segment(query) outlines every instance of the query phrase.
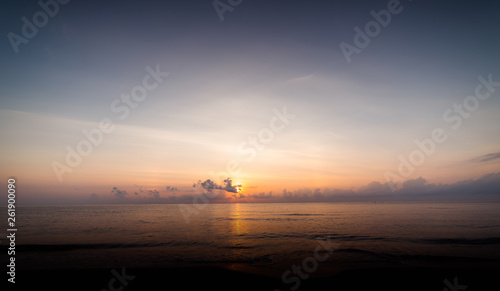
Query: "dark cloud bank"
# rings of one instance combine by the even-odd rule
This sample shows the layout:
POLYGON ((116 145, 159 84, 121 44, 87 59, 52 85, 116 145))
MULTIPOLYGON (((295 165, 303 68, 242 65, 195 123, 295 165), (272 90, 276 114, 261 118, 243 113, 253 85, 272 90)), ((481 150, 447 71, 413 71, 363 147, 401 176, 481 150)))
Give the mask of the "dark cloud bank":
POLYGON ((113 189, 111 191, 112 194, 119 199, 125 199, 126 197, 126 195, 128 195, 127 191, 118 189, 117 187, 113 187, 113 189))
POLYGON ((331 201, 462 201, 466 202, 479 201, 500 201, 500 173, 491 173, 483 176, 477 179, 472 179, 464 180, 449 184, 438 184, 428 183, 427 180, 421 177, 414 179, 408 180, 397 185, 395 192, 391 191, 387 183, 381 183, 377 181, 372 182, 356 190, 336 189, 329 189, 301 190, 290 192, 284 190, 282 195, 286 201, 308 201, 312 202, 331 201))
POLYGON ((242 185, 232 185, 230 179, 226 180, 224 185, 218 185, 211 180, 199 181, 193 185, 193 189, 186 191, 181 191, 175 195, 167 191, 161 192, 155 190, 149 191, 147 199, 135 199, 127 196, 126 191, 120 190, 114 187, 112 192, 122 203, 125 199, 130 203, 178 203, 191 204, 195 201, 205 200, 211 203, 239 202, 357 202, 410 201, 458 201, 468 202, 495 201, 500 202, 500 172, 487 174, 477 179, 462 180, 452 184, 434 184, 421 177, 409 180, 396 185, 396 189, 393 193, 387 184, 375 181, 357 189, 334 189, 324 188, 291 190, 283 189, 281 193, 244 191, 238 194, 237 188, 242 185), (203 199, 199 196, 209 197, 203 199))

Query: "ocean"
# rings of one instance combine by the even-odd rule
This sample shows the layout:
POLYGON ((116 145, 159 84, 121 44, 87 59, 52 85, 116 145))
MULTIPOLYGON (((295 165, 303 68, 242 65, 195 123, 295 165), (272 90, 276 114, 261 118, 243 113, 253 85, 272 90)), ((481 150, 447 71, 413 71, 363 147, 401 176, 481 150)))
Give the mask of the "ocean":
POLYGON ((322 242, 334 246, 329 253, 324 249, 320 250, 323 260, 317 262, 312 275, 327 275, 338 270, 352 269, 362 266, 378 267, 383 266, 439 266, 458 265, 483 267, 500 263, 500 203, 408 203, 284 203, 250 204, 208 204, 197 213, 190 216, 188 223, 179 209, 179 205, 166 204, 156 205, 92 205, 70 206, 20 206, 17 210, 16 266, 18 270, 43 270, 71 268, 112 268, 119 266, 134 268, 157 268, 177 266, 223 266, 231 269, 279 276, 293 265, 313 256, 322 242))

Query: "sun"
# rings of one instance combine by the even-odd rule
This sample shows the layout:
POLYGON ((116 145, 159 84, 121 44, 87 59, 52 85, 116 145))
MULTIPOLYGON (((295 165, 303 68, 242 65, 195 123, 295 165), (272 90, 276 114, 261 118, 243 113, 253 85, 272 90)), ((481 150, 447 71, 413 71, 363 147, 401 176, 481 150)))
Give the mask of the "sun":
POLYGON ((234 188, 235 187, 238 193, 240 193, 242 191, 243 187, 241 183, 239 182, 235 182, 234 188))

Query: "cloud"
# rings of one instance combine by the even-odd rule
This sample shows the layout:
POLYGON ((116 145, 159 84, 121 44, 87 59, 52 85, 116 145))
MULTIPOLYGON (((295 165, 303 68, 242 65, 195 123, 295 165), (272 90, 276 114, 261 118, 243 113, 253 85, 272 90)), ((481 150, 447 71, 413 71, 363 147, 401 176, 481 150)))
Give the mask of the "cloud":
POLYGON ((155 188, 155 190, 147 190, 148 195, 152 196, 153 198, 158 199, 160 198, 159 194, 159 190, 158 192, 155 188))
POLYGON ((234 199, 243 199, 247 197, 246 195, 239 193, 241 194, 233 194, 232 197, 234 199))
POLYGON ((121 199, 124 199, 127 194, 128 194, 127 191, 123 190, 119 190, 117 187, 113 187, 112 191, 110 192, 115 196, 121 199))
POLYGON ((135 188, 133 194, 136 196, 141 197, 145 197, 146 195, 151 196, 155 198, 159 198, 160 194, 160 192, 170 192, 170 193, 179 191, 177 187, 172 186, 168 185, 167 186, 149 185, 140 185, 134 184, 135 188), (150 190, 153 188, 155 190, 150 190))
POLYGON ((92 193, 90 196, 90 198, 94 200, 99 198, 97 194, 96 193, 92 193))
POLYGON ((262 192, 254 194, 247 194, 247 197, 253 199, 271 199, 273 198, 272 191, 271 191, 266 194, 265 192, 262 192))
POLYGON ((296 77, 289 80, 288 81, 287 83, 295 83, 299 82, 306 81, 314 77, 314 74, 308 74, 310 75, 300 76, 296 77))
POLYGON ((378 181, 372 181, 367 185, 359 188, 357 192, 361 194, 366 194, 370 195, 383 194, 387 193, 388 186, 387 183, 382 184, 378 181))
MULTIPOLYGON (((211 180, 199 181, 192 186, 202 188, 205 194, 195 189, 190 190, 199 194, 194 195, 185 193, 190 191, 184 191, 179 194, 173 192, 174 187, 167 188, 162 186, 161 189, 168 189, 168 195, 160 196, 160 192, 166 193, 162 190, 142 190, 148 195, 142 195, 138 192, 133 192, 136 198, 126 200, 131 203, 174 203, 191 204, 195 201, 200 201, 199 197, 216 190, 223 190, 234 194, 228 195, 221 192, 214 196, 210 196, 210 202, 218 202, 223 203, 232 201, 247 202, 357 202, 390 201, 461 201, 466 202, 479 201, 500 201, 500 172, 487 174, 475 179, 467 179, 447 184, 437 183, 430 183, 427 179, 420 177, 402 182, 393 193, 388 184, 377 181, 373 181, 356 189, 324 188, 309 188, 289 190, 285 189, 277 193, 269 192, 247 193, 238 192, 240 185, 232 185, 232 179, 226 179, 223 185, 219 185, 211 180)), ((127 191, 113 187, 112 194, 121 199, 127 198, 127 191)), ((91 196, 97 198, 97 194, 91 196)))
POLYGON ((179 190, 175 187, 171 186, 166 186, 165 188, 167 192, 175 192, 179 190))
POLYGON ((348 202, 365 201, 369 202, 378 201, 500 201, 500 173, 491 173, 481 176, 480 178, 463 180, 448 184, 440 184, 430 183, 423 177, 408 180, 401 184, 397 190, 392 192, 387 183, 382 183, 378 181, 373 181, 357 189, 331 189, 327 188, 305 189, 299 189, 291 191, 284 189, 279 195, 267 194, 263 192, 258 193, 246 194, 246 201, 293 202, 348 202))
POLYGON ((498 153, 493 153, 487 154, 474 158, 468 161, 473 162, 488 162, 493 160, 500 159, 500 152, 496 152, 498 153))
POLYGON ((193 188, 199 186, 210 192, 214 190, 223 190, 228 192, 237 193, 238 193, 242 186, 243 185, 232 185, 232 181, 229 177, 228 179, 224 180, 225 185, 223 186, 217 184, 213 181, 209 179, 208 179, 203 182, 200 179, 197 183, 193 184, 193 188))
POLYGON ((372 182, 366 186, 360 188, 351 194, 354 199, 357 195, 361 200, 378 199, 398 200, 449 201, 471 201, 496 200, 500 199, 500 173, 491 173, 482 176, 476 179, 461 180, 454 183, 446 184, 436 183, 430 183, 425 179, 421 177, 405 181, 396 191, 392 192, 389 189, 387 183, 382 184, 378 182, 372 182))
POLYGON ((243 185, 232 185, 232 181, 229 177, 228 179, 224 180, 225 185, 226 186, 221 189, 226 191, 228 192, 237 193, 238 193, 242 186, 243 185))
POLYGON ((421 193, 427 190, 427 189, 430 185, 427 184, 427 180, 421 177, 418 178, 409 180, 403 182, 402 187, 400 190, 403 194, 414 194, 421 193))

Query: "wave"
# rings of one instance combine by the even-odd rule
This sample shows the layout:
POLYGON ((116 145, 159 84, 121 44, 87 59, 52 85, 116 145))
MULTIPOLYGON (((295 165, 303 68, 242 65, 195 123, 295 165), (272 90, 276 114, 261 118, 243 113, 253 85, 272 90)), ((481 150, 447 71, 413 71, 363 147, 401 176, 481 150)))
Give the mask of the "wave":
POLYGON ((324 214, 307 214, 295 213, 292 213, 288 214, 281 214, 279 215, 288 216, 327 216, 324 214))
MULTIPOLYGON (((306 235, 302 233, 290 233, 286 234, 268 233, 261 233, 257 234, 241 234, 237 237, 250 240, 262 240, 260 247, 265 247, 265 240, 286 239, 299 239, 322 240, 328 239, 334 242, 383 242, 387 242, 408 243, 420 245, 442 245, 489 246, 500 245, 500 237, 472 238, 425 238, 421 239, 394 237, 385 237, 354 235, 332 234, 314 234, 306 235)), ((133 248, 170 247, 214 247, 222 249, 251 249, 255 246, 229 246, 213 241, 195 241, 173 240, 174 241, 152 242, 128 243, 102 243, 80 244, 25 244, 17 245, 20 252, 57 252, 62 251, 85 250, 116 249, 133 248)), ((344 248, 343 252, 347 252, 344 248)))
POLYGON ((398 237, 375 236, 361 235, 334 234, 330 233, 314 234, 307 235, 299 233, 291 233, 286 235, 272 234, 265 234, 265 237, 270 238, 276 238, 280 237, 287 238, 302 238, 320 240, 328 239, 338 241, 354 241, 352 242, 361 241, 392 242, 424 244, 443 245, 500 245, 500 237, 469 238, 425 238, 421 239, 398 237))
POLYGON ((267 222, 272 221, 283 221, 287 222, 292 221, 298 221, 302 220, 300 218, 286 217, 282 217, 262 218, 256 218, 248 217, 244 218, 224 217, 218 217, 220 218, 215 218, 216 221, 263 221, 267 222))
POLYGON ((463 238, 437 238, 421 239, 416 242, 421 242, 429 244, 446 245, 500 245, 500 237, 489 237, 487 238, 477 238, 473 239, 463 238))
POLYGON ((85 250, 115 249, 134 248, 168 247, 167 246, 173 247, 178 246, 207 246, 212 244, 202 242, 168 241, 170 242, 152 243, 107 243, 85 244, 25 244, 16 246, 20 252, 55 252, 62 251, 85 250))

